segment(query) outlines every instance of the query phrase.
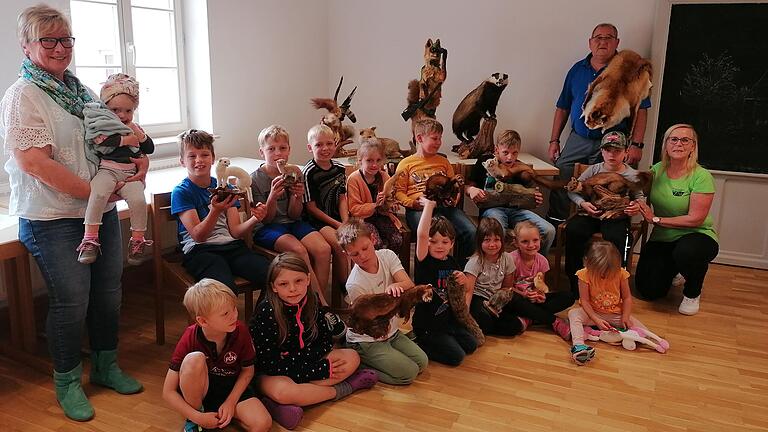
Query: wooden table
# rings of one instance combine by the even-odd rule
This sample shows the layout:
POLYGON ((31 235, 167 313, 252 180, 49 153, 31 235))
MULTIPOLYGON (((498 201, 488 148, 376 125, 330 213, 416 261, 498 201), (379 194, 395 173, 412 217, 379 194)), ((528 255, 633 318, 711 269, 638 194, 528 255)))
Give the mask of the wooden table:
MULTIPOLYGON (((548 176, 555 176, 559 174, 559 169, 545 161, 544 161, 529 153, 519 153, 518 160, 532 166, 537 175, 548 176)), ((460 159, 455 153, 449 153, 447 157, 449 161, 454 167, 455 173, 464 176, 465 180, 467 178, 472 168, 476 163, 478 159, 460 159)))
POLYGON ((18 239, 18 218, 13 216, 0 215, 0 258, 2 262, 4 273, 4 283, 7 293, 8 312, 10 324, 10 348, 20 350, 31 353, 35 350, 36 338, 33 297, 32 293, 28 251, 18 239))

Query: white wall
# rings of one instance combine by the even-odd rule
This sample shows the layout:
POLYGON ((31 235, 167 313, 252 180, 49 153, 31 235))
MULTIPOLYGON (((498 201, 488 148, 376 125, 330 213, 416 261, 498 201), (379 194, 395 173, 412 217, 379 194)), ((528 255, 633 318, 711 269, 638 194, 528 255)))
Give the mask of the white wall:
POLYGON ((329 90, 344 74, 346 87, 359 86, 352 107, 358 118, 358 129, 376 124, 379 135, 394 138, 407 147, 410 126, 399 117, 406 104, 407 81, 417 79, 422 63, 423 47, 427 38, 439 38, 448 51, 447 70, 448 76, 443 88, 443 98, 436 115, 446 128, 442 151, 447 153, 458 140, 451 132, 451 121, 454 110, 464 96, 493 72, 510 74, 510 83, 502 95, 497 111, 498 119, 497 132, 503 129, 517 129, 523 138, 523 149, 542 158, 546 155, 555 103, 562 87, 564 76, 571 65, 588 54, 588 39, 594 26, 601 22, 612 22, 619 28, 620 48, 632 49, 647 57, 650 52, 656 1, 615 0, 610 2, 595 0, 574 2, 570 0, 526 1, 487 0, 471 2, 460 0, 441 0, 418 1, 392 0, 385 2, 329 0, 329 90))
POLYGON ((328 81, 328 51, 326 31, 328 9, 326 3, 321 1, 278 0, 242 1, 214 1, 208 0, 208 18, 210 39, 213 128, 221 137, 217 142, 217 154, 257 157, 257 135, 262 128, 274 123, 282 124, 291 133, 292 151, 291 160, 297 163, 305 163, 309 156, 306 149, 306 131, 321 118, 310 105, 309 98, 325 96, 328 81))

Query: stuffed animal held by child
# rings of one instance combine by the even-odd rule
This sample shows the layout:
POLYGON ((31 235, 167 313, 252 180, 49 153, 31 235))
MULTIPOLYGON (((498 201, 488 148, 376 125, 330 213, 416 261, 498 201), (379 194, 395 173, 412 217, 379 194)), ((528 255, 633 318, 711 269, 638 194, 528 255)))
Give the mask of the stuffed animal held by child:
MULTIPOLYGON (((488 300, 484 300, 483 304, 488 311, 495 316, 499 318, 501 311, 511 300, 515 292, 512 287, 498 289, 488 300)), ((544 276, 543 272, 539 272, 532 278, 532 281, 525 282, 531 285, 519 287, 519 289, 524 289, 528 291, 536 291, 543 295, 549 292, 549 288, 544 281, 544 276)))
POLYGON ((485 337, 481 329, 476 321, 469 311, 468 305, 466 304, 465 289, 464 285, 458 283, 455 276, 452 273, 447 280, 448 301, 456 319, 460 323, 475 337, 478 347, 485 343, 485 337))
POLYGON ((249 174, 243 169, 239 167, 231 165, 231 160, 226 157, 221 157, 217 162, 215 170, 217 181, 218 189, 226 188, 230 177, 235 177, 236 181, 235 185, 237 189, 234 193, 245 193, 249 200, 249 202, 252 202, 251 189, 252 180, 249 174))
POLYGON ((428 302, 432 300, 433 290, 431 285, 419 285, 404 291, 398 298, 386 293, 363 295, 357 298, 352 306, 352 312, 348 322, 348 327, 356 333, 368 335, 376 339, 384 338, 389 332, 390 321, 393 316, 397 315, 406 321, 410 319, 411 310, 419 301, 428 302))
POLYGON ((596 341, 600 340, 615 345, 621 344, 626 350, 635 350, 638 342, 641 344, 653 349, 660 353, 665 353, 670 347, 669 342, 660 337, 649 330, 638 327, 633 327, 623 330, 618 329, 606 330, 602 330, 594 329, 590 326, 584 326, 584 331, 585 335, 588 340, 596 341))
POLYGON ((435 173, 426 180, 424 195, 428 199, 436 202, 438 207, 454 207, 457 203, 458 199, 463 191, 464 185, 464 180, 462 176, 458 175, 450 177, 440 173, 435 173))
POLYGON ((292 164, 288 164, 285 159, 277 159, 276 163, 278 170, 283 177, 284 181, 284 186, 286 190, 290 189, 294 184, 302 182, 302 175, 301 171, 298 166, 292 164))

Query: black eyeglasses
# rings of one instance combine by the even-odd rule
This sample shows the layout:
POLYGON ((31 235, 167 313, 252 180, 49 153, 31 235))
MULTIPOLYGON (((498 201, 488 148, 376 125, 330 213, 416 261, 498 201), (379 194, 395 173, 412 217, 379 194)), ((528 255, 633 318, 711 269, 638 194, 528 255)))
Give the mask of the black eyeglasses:
POLYGON ((75 41, 75 37, 64 37, 56 38, 48 37, 44 37, 38 39, 42 47, 46 49, 54 49, 57 44, 61 43, 62 47, 67 48, 73 48, 75 41))

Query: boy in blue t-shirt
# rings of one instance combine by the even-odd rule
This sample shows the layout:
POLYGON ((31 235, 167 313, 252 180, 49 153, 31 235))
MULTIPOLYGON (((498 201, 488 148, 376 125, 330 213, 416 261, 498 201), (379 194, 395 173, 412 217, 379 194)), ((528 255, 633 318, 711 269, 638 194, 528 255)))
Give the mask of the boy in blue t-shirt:
POLYGON ((266 216, 266 206, 257 204, 252 207, 250 218, 241 223, 238 208, 239 204, 233 195, 220 202, 216 196, 211 199, 208 188, 215 188, 218 182, 209 174, 215 155, 213 147, 213 136, 205 132, 192 129, 180 135, 180 162, 187 170, 188 176, 173 189, 171 196, 171 212, 178 220, 178 232, 184 255, 183 266, 196 280, 211 278, 223 283, 236 293, 235 275, 244 278, 259 287, 263 287, 269 263, 265 258, 250 250, 241 239, 250 233, 255 225, 266 216))

